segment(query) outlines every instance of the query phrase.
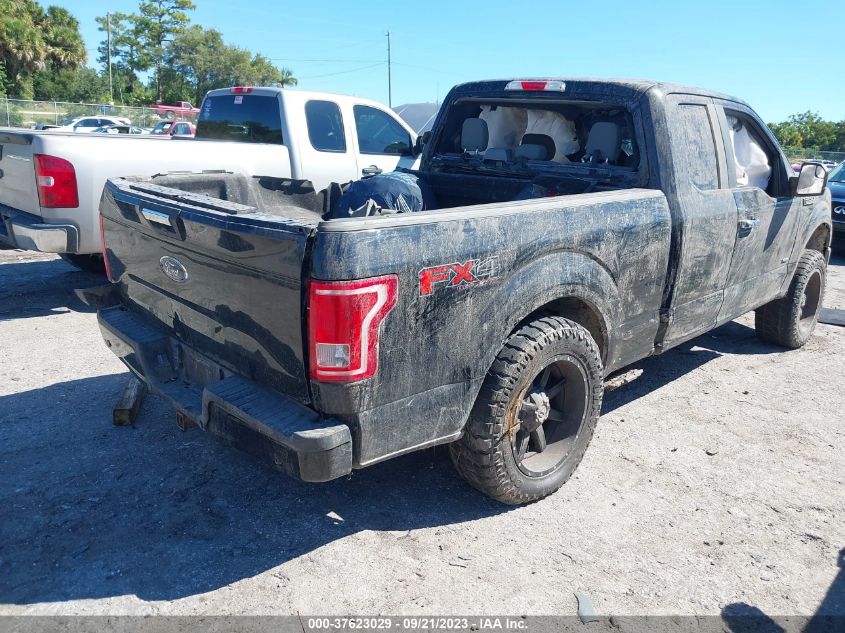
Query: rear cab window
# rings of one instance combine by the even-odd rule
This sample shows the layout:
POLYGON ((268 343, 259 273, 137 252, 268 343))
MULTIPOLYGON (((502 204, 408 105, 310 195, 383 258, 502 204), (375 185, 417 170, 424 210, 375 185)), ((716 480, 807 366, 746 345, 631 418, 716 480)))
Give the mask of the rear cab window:
POLYGON ((280 103, 277 96, 249 94, 220 94, 207 96, 203 103, 196 126, 196 138, 233 141, 244 143, 284 144, 280 103))
POLYGON ((645 178, 640 172, 641 150, 630 105, 586 99, 536 97, 531 95, 517 94, 512 97, 462 97, 449 104, 444 121, 440 124, 430 161, 432 169, 439 172, 471 172, 496 176, 527 178, 550 177, 573 185, 558 188, 559 193, 575 193, 587 186, 599 190, 606 186, 628 186, 645 178), (596 185, 588 185, 587 176, 596 185))

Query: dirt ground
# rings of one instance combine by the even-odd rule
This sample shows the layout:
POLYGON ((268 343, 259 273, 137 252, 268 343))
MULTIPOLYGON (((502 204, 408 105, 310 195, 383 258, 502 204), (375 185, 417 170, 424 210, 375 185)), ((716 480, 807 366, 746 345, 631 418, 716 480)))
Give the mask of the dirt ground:
MULTIPOLYGON (((112 427, 111 411, 128 374, 102 342, 94 316, 73 297, 72 289, 98 283, 55 257, 0 250, 0 614, 483 614, 576 614, 575 591, 589 594, 599 614, 722 614, 747 610, 773 615, 845 613, 845 572, 838 554, 845 545, 845 388, 845 328, 821 324, 805 349, 788 353, 756 339, 749 315, 662 356, 639 362, 606 395, 604 412, 592 444, 574 478, 556 495, 527 507, 508 509, 477 494, 456 476, 443 448, 417 453, 354 473, 350 478, 322 485, 298 484, 199 431, 180 432, 166 403, 148 397, 135 428, 112 427)), ((826 306, 845 308, 845 256, 831 264, 826 306)))

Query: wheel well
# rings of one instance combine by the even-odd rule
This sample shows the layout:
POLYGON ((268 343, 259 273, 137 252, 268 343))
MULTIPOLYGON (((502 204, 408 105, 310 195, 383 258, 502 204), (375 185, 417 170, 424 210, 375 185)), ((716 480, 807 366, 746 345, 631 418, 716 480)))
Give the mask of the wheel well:
POLYGON ((603 362, 606 362, 607 342, 607 333, 604 321, 600 313, 591 304, 577 297, 563 297, 550 302, 539 308, 526 317, 525 321, 531 321, 543 315, 551 314, 574 321, 589 331, 600 350, 603 362))
POLYGON ((807 243, 806 248, 811 250, 815 250, 824 253, 830 245, 830 228, 825 224, 821 224, 815 231, 807 243))

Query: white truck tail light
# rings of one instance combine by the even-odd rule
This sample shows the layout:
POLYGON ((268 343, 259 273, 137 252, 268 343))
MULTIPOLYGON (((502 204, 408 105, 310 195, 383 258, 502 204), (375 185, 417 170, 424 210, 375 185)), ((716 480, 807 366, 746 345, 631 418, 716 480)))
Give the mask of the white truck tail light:
POLYGON ((505 90, 540 91, 564 91, 566 86, 565 82, 557 80, 512 80, 505 86, 505 90))
POLYGON ((48 155, 34 154, 34 165, 40 206, 44 208, 79 208, 79 202, 76 175, 73 165, 68 160, 48 155))
POLYGON ((352 382, 374 376, 378 368, 378 349, 381 323, 397 303, 398 291, 398 278, 395 274, 360 280, 331 282, 310 280, 308 292, 308 340, 311 378, 324 382, 352 382))

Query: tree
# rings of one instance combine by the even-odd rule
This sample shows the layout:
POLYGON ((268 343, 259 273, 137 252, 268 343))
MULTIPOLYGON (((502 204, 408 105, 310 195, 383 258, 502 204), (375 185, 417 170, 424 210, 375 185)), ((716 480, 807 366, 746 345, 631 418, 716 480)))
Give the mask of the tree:
POLYGON ((808 111, 803 113, 791 115, 785 122, 770 124, 770 128, 783 146, 792 148, 803 149, 839 151, 845 151, 845 121, 838 123, 824 120, 816 113, 808 111))
POLYGON ((77 20, 65 9, 51 5, 46 11, 34 0, 0 0, 0 60, 5 70, 5 82, 7 91, 23 98, 31 98, 33 89, 33 73, 49 67, 56 69, 78 67, 85 63, 87 56, 77 20))
MULTIPOLYGON (((112 38, 111 50, 109 52, 107 41, 102 42, 99 49, 101 63, 107 64, 110 57, 117 57, 119 70, 130 70, 134 73, 152 70, 157 101, 162 101, 162 85, 161 78, 163 65, 171 42, 191 22, 187 12, 196 8, 191 0, 145 0, 140 2, 138 13, 129 14, 117 13, 109 15, 112 38)), ((96 18, 102 32, 107 30, 107 16, 96 18)))
POLYGON ((225 44, 219 31, 194 25, 178 34, 170 45, 166 60, 162 83, 166 86, 165 97, 170 101, 189 99, 198 104, 209 90, 237 85, 283 86, 297 84, 291 70, 276 68, 269 59, 259 54, 253 55, 245 49, 225 44))
POLYGON ((101 103, 107 101, 109 96, 108 81, 95 70, 87 67, 73 69, 51 70, 39 71, 33 75, 34 98, 38 100, 79 102, 86 103, 101 103))

